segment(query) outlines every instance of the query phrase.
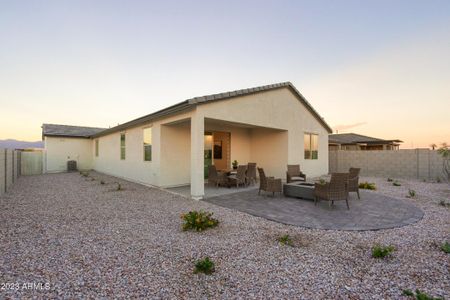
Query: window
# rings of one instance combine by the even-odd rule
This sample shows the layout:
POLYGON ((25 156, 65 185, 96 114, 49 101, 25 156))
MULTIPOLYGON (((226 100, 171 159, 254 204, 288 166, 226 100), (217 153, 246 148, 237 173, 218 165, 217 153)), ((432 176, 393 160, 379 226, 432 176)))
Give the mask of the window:
POLYGON ((143 131, 143 145, 144 157, 144 161, 152 161, 152 128, 145 128, 143 131))
POLYGON ((309 134, 309 133, 304 135, 304 158, 307 159, 318 159, 318 135, 316 134, 309 134))
POLYGON ((99 141, 97 138, 95 141, 95 156, 98 157, 99 155, 99 141))
POLYGON ((121 133, 120 136, 120 158, 121 160, 125 160, 126 154, 125 141, 126 143, 125 134, 126 133, 121 133))

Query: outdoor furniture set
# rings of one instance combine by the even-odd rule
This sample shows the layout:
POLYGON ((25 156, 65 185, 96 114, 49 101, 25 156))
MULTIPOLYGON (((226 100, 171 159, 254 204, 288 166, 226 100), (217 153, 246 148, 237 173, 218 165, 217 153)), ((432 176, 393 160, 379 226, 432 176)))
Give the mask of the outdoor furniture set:
POLYGON ((217 187, 220 186, 224 186, 228 187, 235 186, 237 187, 242 186, 246 186, 256 183, 256 163, 249 163, 246 165, 239 165, 236 171, 218 171, 214 165, 209 166, 209 170, 208 183, 213 184, 217 187))
MULTIPOLYGON (((328 200, 330 207, 336 201, 345 200, 349 210, 348 196, 350 192, 356 192, 359 200, 360 199, 359 188, 359 178, 360 168, 350 168, 348 173, 332 173, 331 178, 329 182, 320 182, 310 183, 306 182, 306 175, 300 171, 300 165, 287 165, 286 180, 286 184, 283 185, 281 178, 277 178, 266 176, 263 168, 258 168, 260 184, 258 194, 260 195, 262 190, 273 194, 284 192, 284 196, 313 200, 316 206, 319 200, 328 200)), ((247 165, 239 165, 236 172, 231 171, 225 172, 220 172, 216 170, 215 166, 209 166, 209 183, 219 186, 234 186, 238 187, 256 183, 256 163, 250 163, 247 165)))

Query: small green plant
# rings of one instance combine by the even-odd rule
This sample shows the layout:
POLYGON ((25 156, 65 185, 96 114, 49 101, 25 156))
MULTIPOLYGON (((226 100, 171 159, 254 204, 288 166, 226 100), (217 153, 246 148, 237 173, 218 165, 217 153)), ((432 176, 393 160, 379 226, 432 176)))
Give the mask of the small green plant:
POLYGON ((450 202, 446 202, 445 200, 440 200, 439 205, 446 207, 450 207, 450 202))
POLYGON ((406 290, 403 290, 402 295, 410 297, 414 297, 417 300, 442 300, 443 298, 434 297, 430 296, 424 292, 423 292, 418 289, 414 292, 408 289, 404 289, 406 290))
POLYGON ((181 217, 184 222, 182 226, 182 228, 184 231, 192 229, 198 231, 202 231, 206 229, 216 227, 219 223, 218 219, 212 218, 213 213, 202 211, 191 211, 186 214, 182 214, 181 217))
POLYGON ((402 295, 407 296, 412 296, 416 295, 411 291, 412 290, 406 289, 402 291, 402 295))
POLYGON ((100 182, 101 185, 104 185, 105 183, 104 179, 103 181, 102 179, 100 182))
POLYGON ((391 245, 388 246, 376 245, 372 248, 372 257, 375 258, 384 258, 391 255, 395 250, 395 247, 391 245))
POLYGON ((123 190, 123 188, 120 183, 117 183, 117 187, 116 190, 119 191, 123 190))
POLYGON ((232 165, 233 169, 237 169, 238 165, 238 161, 236 160, 235 159, 232 163, 232 165))
POLYGON ((194 272, 195 274, 199 273, 203 273, 207 275, 208 275, 212 274, 215 270, 215 266, 214 262, 209 259, 209 257, 206 257, 206 258, 199 260, 195 263, 195 267, 194 272))
POLYGON ((394 180, 392 178, 388 178, 387 180, 388 182, 392 182, 394 180))
POLYGON ((278 242, 284 245, 292 246, 294 245, 293 242, 292 238, 287 234, 283 235, 277 239, 278 242))
POLYGON ((409 189, 408 194, 409 199, 410 198, 414 198, 416 195, 416 191, 411 189, 409 189))
POLYGON ((394 181, 392 185, 395 186, 401 186, 401 183, 397 182, 399 181, 394 181))
POLYGON ((447 242, 444 242, 441 246, 441 250, 446 253, 449 254, 450 254, 450 243, 446 241, 447 242))
POLYGON ((372 190, 376 190, 376 186, 375 183, 363 182, 359 184, 359 188, 364 189, 372 190))
POLYGON ((321 180, 320 178, 318 183, 321 185, 325 185, 326 184, 326 180, 321 178, 321 180))

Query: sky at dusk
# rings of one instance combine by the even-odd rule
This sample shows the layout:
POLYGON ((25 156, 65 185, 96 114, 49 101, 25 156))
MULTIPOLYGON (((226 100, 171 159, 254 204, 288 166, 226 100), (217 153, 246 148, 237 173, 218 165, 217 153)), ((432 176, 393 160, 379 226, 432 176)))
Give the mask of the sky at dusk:
POLYGON ((432 143, 450 142, 450 1, 163 1, 0 1, 0 139, 41 140, 41 123, 104 127, 114 126, 192 97, 290 80, 334 129, 389 139, 400 139, 405 142, 402 148, 425 147, 432 143))

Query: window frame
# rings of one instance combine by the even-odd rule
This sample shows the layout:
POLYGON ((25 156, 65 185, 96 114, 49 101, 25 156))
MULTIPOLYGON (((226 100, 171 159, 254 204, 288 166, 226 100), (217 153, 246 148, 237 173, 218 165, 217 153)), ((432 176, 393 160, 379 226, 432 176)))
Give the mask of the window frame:
POLYGON ((304 132, 304 158, 306 160, 318 160, 319 152, 319 135, 318 133, 308 132, 304 132), (309 140, 308 145, 305 142, 305 141, 308 136, 309 140), (316 137, 316 141, 314 143, 313 137, 316 137), (306 148, 309 144, 309 149, 306 148), (313 155, 315 151, 316 155, 313 155))
POLYGON ((146 162, 152 162, 153 158, 153 151, 152 153, 153 147, 152 148, 153 142, 153 131, 152 126, 148 127, 144 127, 142 130, 142 134, 143 140, 142 144, 143 148, 143 161, 146 162), (145 134, 146 130, 150 130, 150 144, 145 145, 145 134), (146 147, 150 147, 150 160, 146 159, 146 147))
POLYGON ((119 139, 120 153, 120 160, 126 160, 126 133, 121 131, 119 139), (123 137, 123 146, 122 143, 122 135, 123 137))

